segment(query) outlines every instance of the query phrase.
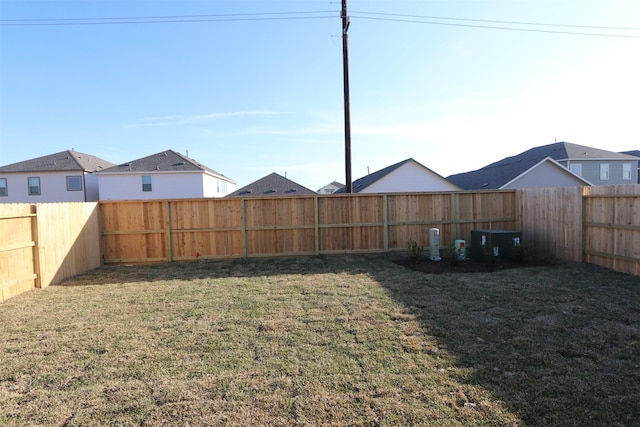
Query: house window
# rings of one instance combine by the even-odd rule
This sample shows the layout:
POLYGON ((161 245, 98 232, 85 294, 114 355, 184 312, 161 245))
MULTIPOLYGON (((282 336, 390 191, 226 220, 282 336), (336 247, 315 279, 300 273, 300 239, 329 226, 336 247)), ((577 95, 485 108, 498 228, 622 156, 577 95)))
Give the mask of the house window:
POLYGON ((68 176, 66 177, 67 183, 67 191, 82 191, 82 177, 80 176, 68 176))
POLYGON ((0 178, 0 196, 8 196, 7 178, 0 178))
POLYGON ((632 172, 631 174, 632 168, 632 164, 630 163, 623 163, 622 174, 622 179, 625 180, 631 180, 632 176, 632 172))
POLYGON ((151 176, 142 176, 142 191, 145 192, 150 192, 152 191, 152 187, 151 176))
POLYGON ((600 164, 600 180, 609 180, 609 164, 607 163, 604 163, 600 164))
POLYGON ((28 194, 31 195, 41 195, 40 178, 38 177, 29 177, 28 180, 28 194))
POLYGON ((570 168, 571 172, 572 172, 578 176, 582 177, 582 164, 580 163, 572 163, 571 165, 570 163, 570 168))
POLYGON ((227 191, 227 182, 225 181, 221 181, 221 192, 223 193, 227 193, 228 189, 227 191))

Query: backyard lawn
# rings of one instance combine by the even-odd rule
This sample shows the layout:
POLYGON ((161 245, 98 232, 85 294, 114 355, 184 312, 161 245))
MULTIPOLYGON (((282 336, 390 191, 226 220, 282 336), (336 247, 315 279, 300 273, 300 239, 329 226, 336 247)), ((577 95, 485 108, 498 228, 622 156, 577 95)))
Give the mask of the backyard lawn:
POLYGON ((307 426, 512 425, 638 426, 640 418, 640 279, 591 266, 575 264, 510 269, 489 273, 423 274, 395 264, 385 255, 282 259, 257 259, 104 267, 49 288, 31 291, 0 304, 0 425, 35 426, 171 425, 190 426, 307 426))

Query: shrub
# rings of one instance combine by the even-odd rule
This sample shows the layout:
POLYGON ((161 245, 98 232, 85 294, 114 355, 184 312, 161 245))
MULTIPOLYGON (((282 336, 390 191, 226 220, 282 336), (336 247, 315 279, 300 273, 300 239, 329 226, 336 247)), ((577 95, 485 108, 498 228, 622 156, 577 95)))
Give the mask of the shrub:
POLYGON ((497 265, 498 259, 498 255, 497 257, 494 250, 494 246, 491 243, 491 241, 487 241, 486 244, 482 245, 483 254, 484 256, 484 260, 491 268, 495 268, 497 265))
POLYGON ((513 249, 513 253, 512 258, 514 262, 523 262, 525 258, 525 249, 521 241, 518 245, 514 244, 513 249))
POLYGON ((418 244, 418 243, 411 238, 410 238, 408 243, 407 246, 409 253, 409 259, 416 263, 419 262, 422 257, 424 249, 424 247, 419 245, 418 244))
POLYGON ((447 257, 450 265, 455 266, 459 264, 461 260, 462 249, 456 249, 454 241, 447 246, 447 257))

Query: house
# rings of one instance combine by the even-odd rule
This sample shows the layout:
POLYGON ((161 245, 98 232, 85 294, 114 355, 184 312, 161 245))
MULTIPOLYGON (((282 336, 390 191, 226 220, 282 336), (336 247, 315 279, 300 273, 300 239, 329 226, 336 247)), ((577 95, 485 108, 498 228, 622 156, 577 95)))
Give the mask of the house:
POLYGON ((172 150, 167 150, 162 152, 114 166, 97 173, 101 200, 175 199, 186 198, 222 197, 235 190, 236 182, 188 157, 172 150))
POLYGON ((229 194, 228 197, 260 197, 283 196, 310 195, 315 195, 315 192, 307 188, 276 173, 272 173, 247 185, 229 194))
POLYGON ((453 175, 446 179, 466 190, 503 189, 564 187, 577 186, 588 186, 592 184, 549 157, 546 157, 534 165, 524 161, 518 161, 498 162, 475 171, 453 175))
POLYGON ((338 190, 339 189, 345 186, 345 185, 335 181, 332 182, 324 186, 317 191, 318 194, 331 194, 338 190))
POLYGON ((0 167, 0 203, 33 203, 56 202, 86 202, 99 200, 99 185, 95 173, 113 166, 113 164, 94 156, 78 152, 72 149, 0 167))
MULTIPOLYGON (((623 154, 632 155, 632 156, 640 158, 640 150, 630 150, 632 151, 627 151, 620 153, 623 154)), ((638 159, 637 166, 638 170, 638 174, 637 183, 640 184, 640 159, 638 159)))
POLYGON ((528 188, 620 184, 635 183, 637 179, 636 159, 632 156, 566 142, 560 142, 533 148, 517 155, 506 158, 477 170, 448 176, 447 180, 467 190, 484 189, 528 188))
MULTIPOLYGON (((411 192, 434 192, 457 191, 461 190, 458 186, 448 181, 443 177, 411 158, 405 160, 387 167, 358 179, 352 183, 352 193, 388 193, 411 192)), ((346 186, 338 190, 334 193, 346 193, 346 186)))

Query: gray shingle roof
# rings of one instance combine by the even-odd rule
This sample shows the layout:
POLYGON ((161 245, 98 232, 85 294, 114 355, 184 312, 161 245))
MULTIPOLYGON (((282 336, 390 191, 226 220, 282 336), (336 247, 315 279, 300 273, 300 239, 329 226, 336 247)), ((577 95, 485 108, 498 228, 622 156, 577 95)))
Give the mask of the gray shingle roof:
POLYGON ((222 174, 211 169, 206 166, 201 164, 195 160, 176 152, 172 150, 167 150, 149 156, 134 160, 117 165, 103 171, 105 173, 151 172, 163 171, 164 172, 205 171, 234 182, 222 174))
POLYGON ((629 151, 625 151, 620 154, 624 154, 631 155, 636 157, 640 157, 640 150, 633 150, 629 151))
POLYGON ((619 160, 630 159, 629 155, 594 148, 566 142, 560 142, 533 148, 517 155, 505 158, 475 171, 451 175, 446 179, 466 190, 481 189, 498 189, 548 157, 556 161, 575 160, 619 160))
POLYGON ((307 188, 276 173, 272 173, 229 194, 225 197, 244 197, 277 196, 312 195, 318 194, 307 188))
POLYGON ((113 166, 113 164, 97 157, 72 150, 65 151, 56 153, 0 167, 0 172, 43 172, 66 171, 77 171, 92 172, 104 170, 113 166))

